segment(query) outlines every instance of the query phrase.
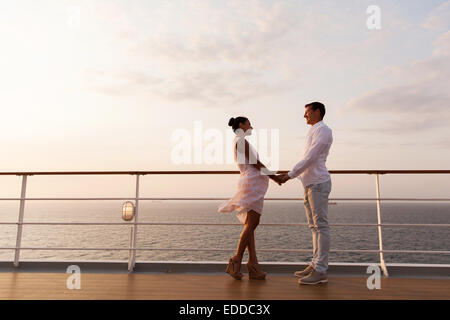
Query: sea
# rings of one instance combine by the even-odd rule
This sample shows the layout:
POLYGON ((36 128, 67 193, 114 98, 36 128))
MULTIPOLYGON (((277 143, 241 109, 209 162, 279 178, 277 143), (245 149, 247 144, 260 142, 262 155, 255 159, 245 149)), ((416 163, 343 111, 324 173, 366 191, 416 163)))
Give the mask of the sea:
MULTIPOLYGON (((175 223, 175 225, 137 225, 137 247, 153 249, 137 252, 136 261, 227 261, 236 248, 242 228, 235 214, 218 213, 217 208, 223 200, 144 200, 139 203, 139 222, 156 223, 175 223), (178 225, 177 223, 216 223, 233 225, 178 225), (221 251, 212 251, 208 249, 221 249, 221 251)), ((123 222, 123 225, 23 225, 21 247, 57 247, 107 248, 116 247, 129 249, 132 226, 122 220, 122 201, 91 200, 87 201, 27 201, 24 216, 24 222, 123 222)), ((270 249, 275 251, 258 252, 259 262, 306 262, 312 258, 312 239, 310 229, 306 226, 263 226, 272 223, 307 223, 302 200, 266 200, 261 220, 255 235, 257 249, 270 249), (309 252, 286 252, 285 249, 305 249, 309 252)), ((379 250, 378 226, 332 226, 341 223, 377 223, 377 202, 338 201, 329 205, 328 219, 331 226, 331 250, 379 250)), ((384 250, 416 250, 449 251, 450 227, 435 227, 413 226, 409 227, 382 227, 382 233, 384 250)), ((381 206, 381 223, 450 224, 450 202, 406 202, 382 201, 381 206)), ((20 260, 127 261, 129 250, 21 250, 20 260)), ((405 263, 450 264, 450 254, 400 253, 384 253, 385 263, 405 263)), ((330 252, 329 262, 379 263, 379 253, 330 252)), ((18 222, 19 201, 2 201, 0 208, 0 222, 18 222)), ((16 243, 17 225, 0 225, 0 247, 14 247, 16 243)), ((14 250, 0 249, 0 261, 14 261, 14 250)))

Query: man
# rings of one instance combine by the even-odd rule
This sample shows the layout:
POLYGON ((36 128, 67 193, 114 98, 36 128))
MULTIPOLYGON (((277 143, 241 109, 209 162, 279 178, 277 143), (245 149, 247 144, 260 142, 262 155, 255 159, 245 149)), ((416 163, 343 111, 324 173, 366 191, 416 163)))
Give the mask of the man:
POLYGON ((322 122, 325 114, 325 106, 319 102, 313 102, 306 105, 304 116, 307 124, 313 126, 309 129, 306 139, 306 143, 303 159, 287 174, 279 175, 279 181, 283 183, 298 176, 304 187, 304 203, 308 224, 312 232, 313 246, 313 257, 307 268, 301 271, 295 272, 295 276, 299 277, 299 284, 308 284, 313 285, 327 282, 328 259, 330 244, 330 236, 327 216, 328 206, 328 197, 331 191, 331 179, 325 164, 333 140, 331 129, 322 122))

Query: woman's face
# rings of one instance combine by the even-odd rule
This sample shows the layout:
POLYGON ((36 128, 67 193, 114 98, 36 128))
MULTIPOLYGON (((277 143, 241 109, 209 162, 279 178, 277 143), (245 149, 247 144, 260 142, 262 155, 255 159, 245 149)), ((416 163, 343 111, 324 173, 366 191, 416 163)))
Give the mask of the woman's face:
POLYGON ((253 128, 251 125, 249 120, 247 120, 243 123, 239 123, 239 125, 240 129, 241 129, 245 132, 250 129, 254 129, 253 128))

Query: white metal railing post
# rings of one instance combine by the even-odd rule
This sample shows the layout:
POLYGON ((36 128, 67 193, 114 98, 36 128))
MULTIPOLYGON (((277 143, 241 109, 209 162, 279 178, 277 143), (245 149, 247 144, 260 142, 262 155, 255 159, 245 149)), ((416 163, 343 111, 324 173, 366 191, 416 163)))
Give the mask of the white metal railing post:
POLYGON ((136 225, 132 224, 130 230, 130 237, 129 250, 128 267, 128 271, 132 271, 134 266, 135 265, 132 265, 133 258, 134 238, 134 232, 135 226, 136 225))
POLYGON ((389 276, 387 268, 385 262, 383 252, 382 228, 381 225, 381 209, 380 192, 379 179, 379 175, 380 174, 376 173, 376 187, 377 207, 377 211, 378 231, 379 244, 380 256, 380 265, 384 275, 387 277, 389 276))
POLYGON ((137 233, 138 214, 139 212, 139 180, 140 176, 141 175, 137 174, 136 179, 136 191, 135 206, 135 210, 134 221, 132 227, 131 244, 129 253, 128 270, 128 271, 132 271, 134 269, 136 257, 136 253, 137 233))
POLYGON ((22 178, 21 194, 20 203, 19 214, 17 226, 17 232, 14 263, 14 267, 18 267, 19 265, 20 252, 22 235, 23 222, 25 203, 26 190, 27 180, 27 175, 23 175, 22 178))

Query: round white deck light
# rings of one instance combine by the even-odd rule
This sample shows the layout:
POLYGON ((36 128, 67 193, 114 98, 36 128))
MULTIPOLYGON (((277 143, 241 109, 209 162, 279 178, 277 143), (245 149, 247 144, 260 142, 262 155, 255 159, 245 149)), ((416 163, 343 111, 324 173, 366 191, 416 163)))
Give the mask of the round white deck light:
POLYGON ((122 219, 126 221, 131 221, 134 217, 135 210, 135 206, 133 202, 129 201, 127 201, 123 204, 122 211, 122 219))

